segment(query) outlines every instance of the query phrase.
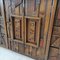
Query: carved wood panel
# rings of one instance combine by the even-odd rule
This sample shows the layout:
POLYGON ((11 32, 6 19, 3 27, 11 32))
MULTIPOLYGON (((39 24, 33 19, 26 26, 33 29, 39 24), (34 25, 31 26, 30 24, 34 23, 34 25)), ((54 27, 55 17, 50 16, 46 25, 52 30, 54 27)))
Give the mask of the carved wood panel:
POLYGON ((40 19, 38 18, 35 19, 33 18, 26 17, 25 28, 25 38, 26 38, 25 42, 26 44, 34 46, 35 44, 36 47, 39 46, 39 41, 40 29, 40 19))
POLYGON ((49 44, 47 44, 51 42, 50 41, 51 34, 53 23, 54 17, 56 6, 57 0, 17 0, 20 2, 16 2, 15 0, 11 1, 10 0, 11 6, 8 7, 12 9, 11 10, 9 9, 11 11, 10 14, 10 20, 9 20, 11 24, 9 25, 10 27, 10 34, 9 35, 11 36, 9 40, 8 40, 10 44, 9 47, 12 49, 10 50, 19 51, 17 52, 22 53, 26 55, 36 59, 39 60, 43 60, 43 59, 47 60, 47 56, 44 55, 48 55, 48 51, 47 53, 46 48, 50 49, 49 48, 49 44), (23 10, 20 10, 21 9, 23 10))

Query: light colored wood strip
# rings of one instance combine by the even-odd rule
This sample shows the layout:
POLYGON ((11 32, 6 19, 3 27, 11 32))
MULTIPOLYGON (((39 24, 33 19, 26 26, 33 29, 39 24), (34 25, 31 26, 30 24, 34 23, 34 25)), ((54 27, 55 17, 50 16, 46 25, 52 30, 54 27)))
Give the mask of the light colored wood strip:
POLYGON ((54 20, 55 11, 56 11, 57 0, 54 0, 53 4, 54 3, 52 7, 52 11, 51 14, 52 12, 51 16, 49 29, 48 34, 48 38, 47 39, 48 41, 47 42, 45 55, 45 60, 49 59, 48 58, 48 54, 50 42, 52 31, 53 24, 54 20))
POLYGON ((39 17, 43 17, 45 13, 46 5, 46 0, 41 0, 40 9, 39 17))
MULTIPOLYGON (((5 43, 6 42, 6 48, 8 48, 8 43, 7 43, 7 25, 6 25, 7 23, 6 23, 6 14, 4 10, 5 9, 5 3, 3 4, 3 0, 0 1, 1 2, 2 15, 4 20, 5 43)), ((4 1, 5 2, 5 1, 4 1)))
POLYGON ((46 40, 48 31, 50 18, 51 6, 52 0, 48 0, 47 5, 46 15, 45 22, 44 34, 44 49, 45 51, 46 44, 46 40))
POLYGON ((19 6, 15 8, 15 15, 19 15, 20 14, 19 10, 19 6))

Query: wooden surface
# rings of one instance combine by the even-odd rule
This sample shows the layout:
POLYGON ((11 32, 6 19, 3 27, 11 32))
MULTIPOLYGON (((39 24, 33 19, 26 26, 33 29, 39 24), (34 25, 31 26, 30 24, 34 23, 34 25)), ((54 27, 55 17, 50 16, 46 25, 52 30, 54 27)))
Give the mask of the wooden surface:
POLYGON ((54 24, 53 29, 51 40, 50 48, 49 53, 49 60, 60 60, 60 54, 59 56, 60 52, 59 54, 60 50, 60 24, 58 23, 60 23, 58 14, 60 14, 58 10, 59 10, 60 6, 60 0, 59 0, 57 6, 57 10, 56 11, 54 24))
MULTIPOLYGON (((37 60, 43 60, 43 59, 47 60, 47 59, 49 48, 50 41, 52 29, 53 26, 54 16, 55 13, 57 0, 52 0, 54 1, 50 0, 45 1, 47 0, 40 0, 42 1, 36 0, 23 0, 22 6, 20 5, 16 7, 16 5, 14 8, 14 3, 16 2, 12 1, 9 0, 9 4, 7 3, 8 9, 7 7, 6 7, 9 13, 7 13, 7 15, 9 14, 9 17, 6 18, 10 18, 6 20, 8 20, 10 24, 6 25, 9 26, 10 30, 9 28, 9 31, 7 27, 8 32, 11 32, 7 35, 10 36, 8 40, 9 42, 9 48, 14 51, 21 53, 36 59, 37 60), (22 9, 22 10, 19 9, 23 8, 22 9), (22 12, 23 10, 23 14, 22 12)), ((21 2, 20 0, 19 4, 21 2)), ((6 0, 6 2, 8 1, 6 0)))

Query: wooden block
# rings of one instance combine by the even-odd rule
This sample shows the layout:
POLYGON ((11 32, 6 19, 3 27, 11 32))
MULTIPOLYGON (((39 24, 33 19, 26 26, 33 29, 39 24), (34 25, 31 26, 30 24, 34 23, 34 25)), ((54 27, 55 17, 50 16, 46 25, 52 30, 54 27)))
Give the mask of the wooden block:
POLYGON ((40 41, 40 47, 43 48, 44 44, 44 40, 42 38, 40 41))
POLYGON ((23 9, 23 4, 21 4, 20 7, 20 15, 22 16, 24 14, 23 9))
POLYGON ((52 56, 57 57, 58 53, 58 49, 54 48, 50 48, 49 56, 52 57, 52 56))
POLYGON ((44 32, 45 22, 44 18, 41 18, 41 30, 40 35, 41 37, 39 38, 43 39, 44 37, 44 32))
POLYGON ((19 49, 18 48, 19 53, 23 53, 24 55, 24 49, 25 51, 24 46, 26 45, 22 44, 19 43, 18 47, 19 49))
POLYGON ((57 57, 51 57, 47 60, 57 60, 57 57))
POLYGON ((60 7, 58 10, 58 19, 60 19, 60 7))
POLYGON ((14 41, 11 40, 11 47, 10 45, 11 49, 12 50, 14 51, 14 41))
POLYGON ((59 49, 59 53, 58 53, 60 56, 60 46, 59 49))
POLYGON ((40 5, 40 11, 39 16, 45 15, 46 4, 46 0, 41 0, 40 5))
POLYGON ((54 22, 55 27, 56 26, 60 26, 60 20, 56 19, 54 22))
POLYGON ((28 55, 30 54, 29 50, 29 46, 25 45, 25 54, 28 55))
POLYGON ((32 48, 33 47, 29 46, 29 56, 32 56, 32 48))
POLYGON ((20 14, 19 10, 19 6, 15 8, 15 15, 19 15, 20 14))
POLYGON ((53 35, 59 35, 60 37, 60 27, 54 27, 53 35))
POLYGON ((38 48, 37 51, 37 55, 36 55, 38 59, 39 60, 39 59, 43 60, 44 58, 43 49, 42 48, 38 48))
POLYGON ((55 41, 60 37, 57 35, 52 35, 51 40, 51 44, 55 43, 53 42, 55 41))
POLYGON ((14 31, 15 37, 16 39, 20 39, 20 19, 15 19, 14 21, 14 25, 15 29, 14 27, 15 33, 14 31))
POLYGON ((18 52, 18 43, 14 41, 14 51, 18 52))
POLYGON ((60 46, 60 39, 59 38, 51 45, 56 47, 59 48, 60 46))
POLYGON ((56 58, 59 60, 60 60, 60 55, 56 58))
POLYGON ((12 51, 12 45, 11 41, 9 41, 10 45, 9 47, 12 51))
POLYGON ((37 53, 37 49, 33 47, 32 48, 32 57, 35 57, 36 59, 37 55, 36 57, 37 53))
POLYGON ((8 47, 10 50, 10 39, 8 39, 8 47))

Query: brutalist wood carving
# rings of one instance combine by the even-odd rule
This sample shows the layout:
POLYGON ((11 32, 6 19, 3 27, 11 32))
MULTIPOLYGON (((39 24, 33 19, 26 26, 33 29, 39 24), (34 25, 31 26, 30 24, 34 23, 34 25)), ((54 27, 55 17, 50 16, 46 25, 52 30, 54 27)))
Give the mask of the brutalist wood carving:
POLYGON ((8 0, 8 4, 7 1, 7 0, 4 2, 7 3, 6 11, 8 11, 7 16, 8 14, 7 21, 10 23, 7 23, 7 27, 9 27, 9 31, 7 28, 8 33, 8 37, 9 47, 10 49, 15 51, 26 55, 36 59, 37 60, 43 60, 43 59, 47 60, 47 58, 49 47, 51 35, 53 24, 55 11, 56 9, 57 0, 8 0))

